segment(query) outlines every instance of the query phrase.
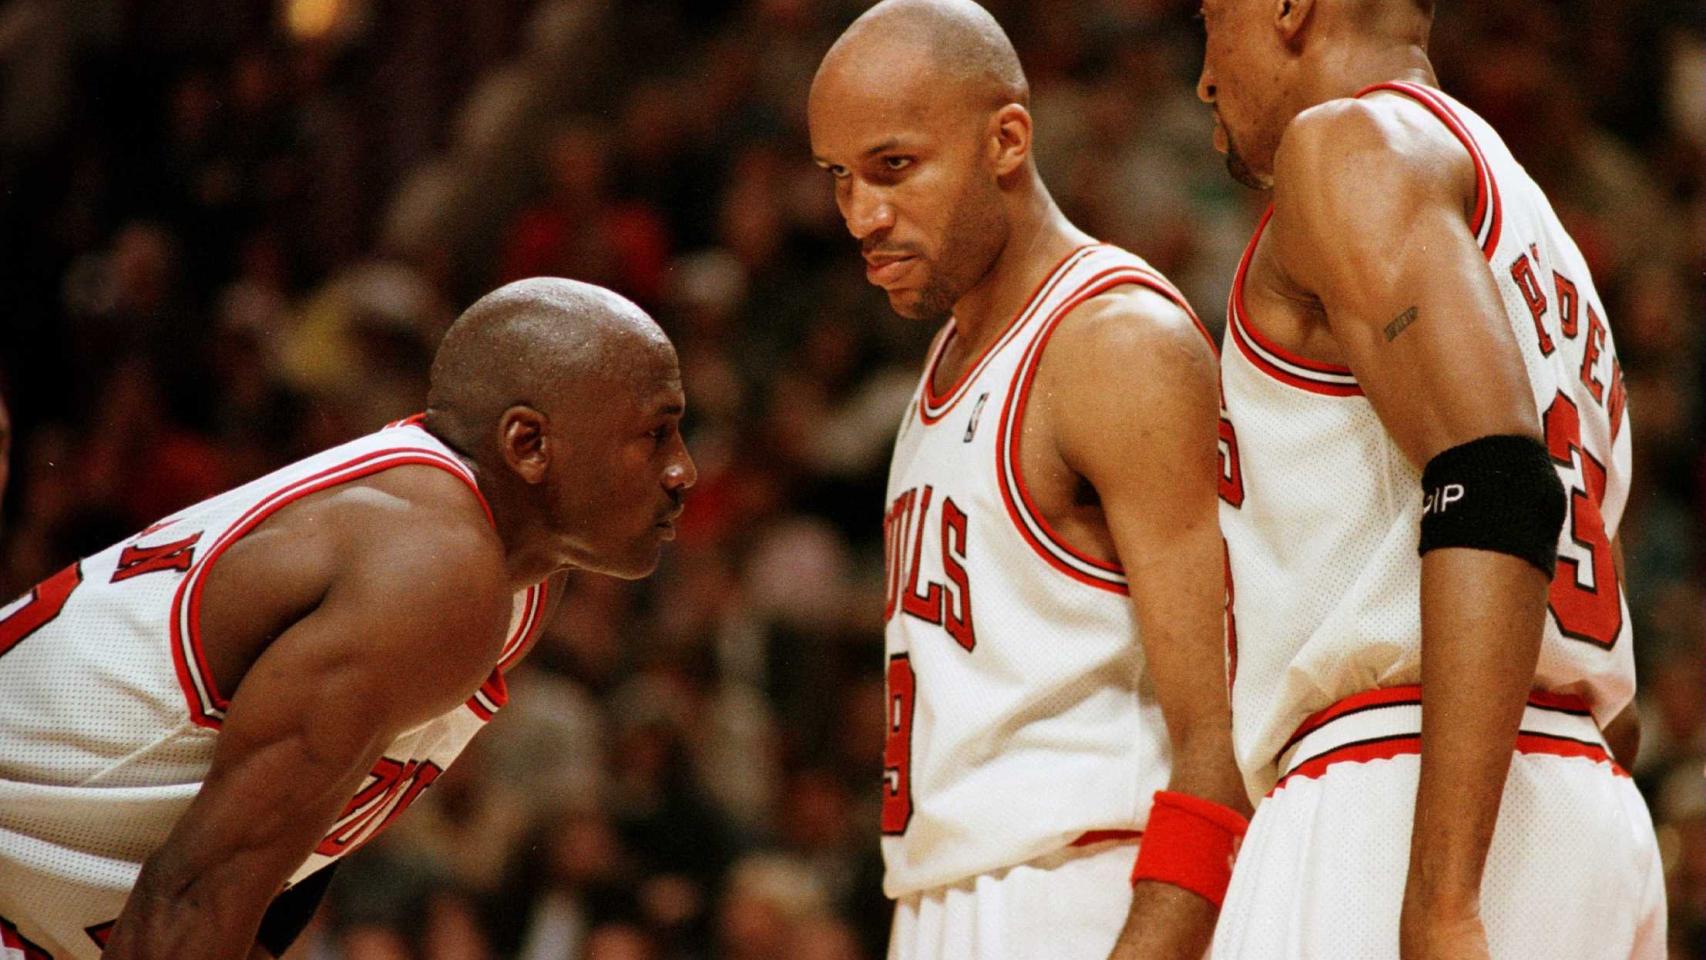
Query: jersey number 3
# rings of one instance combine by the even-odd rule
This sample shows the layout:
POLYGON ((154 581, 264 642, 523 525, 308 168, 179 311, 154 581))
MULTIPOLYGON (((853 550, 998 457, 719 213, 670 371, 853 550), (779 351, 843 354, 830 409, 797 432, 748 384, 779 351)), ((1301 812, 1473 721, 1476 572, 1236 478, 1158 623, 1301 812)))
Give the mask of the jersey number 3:
MULTIPOLYGON (((58 617, 73 593, 83 582, 81 563, 74 563, 42 581, 27 594, 0 610, 0 657, 5 654, 31 635, 58 617)), ((132 543, 122 551, 110 582, 115 583, 140 575, 165 570, 184 572, 192 565, 195 546, 201 536, 200 532, 181 540, 146 548, 132 543)))
POLYGON ((1607 480, 1607 468, 1581 445, 1579 410, 1569 397, 1560 392, 1545 413, 1545 432, 1547 448, 1564 481, 1568 493, 1569 507, 1566 524, 1576 550, 1560 550, 1555 575, 1549 590, 1549 608, 1563 635, 1608 649, 1614 645, 1623 625, 1620 587, 1611 545, 1605 530, 1602 507, 1607 480))
POLYGON ((82 580, 80 563, 73 563, 40 583, 25 596, 0 610, 0 656, 4 655, 29 636, 56 618, 82 580))
POLYGON ((905 832, 912 816, 912 797, 910 779, 911 740, 915 695, 915 677, 908 654, 897 654, 889 659, 885 686, 886 732, 884 750, 883 793, 881 813, 881 832, 886 835, 899 835, 905 832))

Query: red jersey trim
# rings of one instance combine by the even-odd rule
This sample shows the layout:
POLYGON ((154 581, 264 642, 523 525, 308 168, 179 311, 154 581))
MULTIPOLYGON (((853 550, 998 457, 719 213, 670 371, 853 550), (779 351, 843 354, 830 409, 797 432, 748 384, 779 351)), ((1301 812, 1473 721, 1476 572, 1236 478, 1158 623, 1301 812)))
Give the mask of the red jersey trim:
POLYGON ((544 612, 547 606, 548 581, 542 581, 527 590, 521 620, 516 631, 503 648, 498 665, 499 672, 506 672, 520 657, 523 652, 527 650, 529 642, 543 625, 544 612))
POLYGON ((1017 336, 1036 311, 1053 293, 1058 284, 1068 276, 1073 268, 1103 243, 1096 242, 1079 246, 1067 254, 1036 287, 1024 306, 1009 323, 1002 335, 982 352, 975 362, 966 368, 944 395, 938 395, 933 387, 936 371, 949 343, 955 336, 956 326, 951 317, 938 338, 926 363, 918 410, 925 425, 933 425, 947 415, 967 392, 969 387, 1000 351, 1017 336))
POLYGON ((1405 685, 1393 687, 1374 689, 1345 698, 1311 715, 1303 721, 1275 755, 1279 757, 1306 736, 1340 717, 1369 710, 1392 706, 1418 705, 1422 702, 1420 685, 1405 685))
MULTIPOLYGON (((1271 797, 1295 778, 1319 779, 1332 765, 1349 762, 1361 763, 1405 755, 1419 755, 1421 751, 1420 735, 1402 735, 1351 743, 1320 754, 1299 764, 1277 782, 1267 795, 1271 797)), ((1524 754, 1538 754, 1581 758, 1607 765, 1613 776, 1628 777, 1627 773, 1601 745, 1543 733, 1519 731, 1513 751, 1524 754)))
POLYGON ((507 683, 501 670, 494 668, 488 678, 465 704, 482 722, 490 721, 495 714, 508 703, 507 683))
MULTIPOLYGON (((1270 797, 1295 777, 1317 779, 1329 766, 1344 762, 1365 762, 1421 752, 1420 732, 1379 737, 1342 744, 1292 765, 1269 792, 1270 797)), ((1372 710, 1402 706, 1418 706, 1424 703, 1420 684, 1368 690, 1345 698, 1305 719, 1275 756, 1281 757, 1306 736, 1343 717, 1372 710)), ((1519 730, 1514 749, 1520 753, 1579 757, 1608 764, 1615 775, 1628 776, 1601 744, 1533 730, 1519 730)), ((1535 690, 1527 698, 1527 707, 1591 718, 1591 710, 1587 702, 1579 696, 1535 690)))
POLYGON ((1115 287, 1131 284, 1150 288, 1172 300, 1196 320, 1183 296, 1157 273, 1133 263, 1110 267, 1089 277, 1052 312, 1026 350, 1014 374, 1002 412, 996 446, 996 465, 1003 501, 1010 519, 1032 549, 1055 569, 1082 583, 1122 595, 1130 593, 1123 567, 1091 556, 1067 543, 1040 512, 1030 495, 1020 467, 1020 441, 1023 419, 1031 387, 1044 348, 1061 321, 1078 305, 1115 287))
POLYGON ((1141 840, 1144 831, 1136 829, 1103 829, 1087 831, 1072 841, 1068 846, 1075 848, 1084 847, 1106 842, 1125 842, 1141 840))
POLYGON ((1257 370, 1286 385, 1318 394, 1339 397, 1363 396, 1363 392, 1349 368, 1303 357, 1284 348, 1262 335, 1250 321, 1244 298, 1244 288, 1249 267, 1260 239, 1273 215, 1271 204, 1261 217, 1240 260, 1228 302, 1227 331, 1239 351, 1257 370))
POLYGON ((17 956, 24 960, 52 960, 52 955, 22 934, 15 925, 4 918, 0 916, 0 955, 10 955, 17 956))
POLYGON ((186 700, 191 721, 200 726, 218 730, 230 701, 218 691, 206 662, 200 635, 200 603, 206 575, 222 552, 282 508, 313 493, 404 465, 422 465, 440 468, 461 480, 478 500, 489 522, 492 514, 467 467, 452 457, 425 448, 403 447, 372 451, 292 482, 253 505, 224 531, 179 585, 173 599, 170 629, 170 645, 175 669, 186 700))
POLYGON ((542 625, 548 590, 547 581, 541 581, 525 591, 523 610, 516 629, 506 641, 496 666, 486 681, 464 704, 482 721, 489 721, 508 701, 507 682, 503 676, 528 648, 529 642, 542 625))
POLYGON ((1437 117, 1463 145, 1471 157, 1477 176, 1476 204, 1470 220, 1473 233, 1486 258, 1491 260, 1502 233, 1502 204, 1498 187, 1489 163, 1465 124, 1440 92, 1418 84, 1402 81, 1393 81, 1369 86, 1358 92, 1355 97, 1360 98, 1373 92, 1387 90, 1401 94, 1421 104, 1437 117))

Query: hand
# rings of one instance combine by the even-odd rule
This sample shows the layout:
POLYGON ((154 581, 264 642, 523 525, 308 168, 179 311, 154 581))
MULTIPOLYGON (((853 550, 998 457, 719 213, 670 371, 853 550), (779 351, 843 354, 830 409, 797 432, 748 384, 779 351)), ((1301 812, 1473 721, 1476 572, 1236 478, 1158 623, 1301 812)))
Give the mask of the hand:
POLYGON ((1400 924, 1400 960, 1490 960, 1490 953, 1484 928, 1477 911, 1471 908, 1450 911, 1425 907, 1406 896, 1400 924))

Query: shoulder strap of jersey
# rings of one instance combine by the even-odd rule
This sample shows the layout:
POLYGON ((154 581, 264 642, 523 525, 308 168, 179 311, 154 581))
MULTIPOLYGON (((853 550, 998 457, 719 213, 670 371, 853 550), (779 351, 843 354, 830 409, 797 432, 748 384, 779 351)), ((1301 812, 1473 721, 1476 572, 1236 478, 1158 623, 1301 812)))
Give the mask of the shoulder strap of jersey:
POLYGON ((1475 207, 1470 219, 1471 228, 1485 256, 1491 260, 1502 232, 1503 212, 1499 189, 1490 164, 1456 106, 1446 95, 1436 89, 1407 81, 1392 81, 1371 85, 1358 92, 1357 99, 1379 91, 1393 92, 1413 100, 1428 110, 1459 140, 1471 157, 1477 178, 1475 207))

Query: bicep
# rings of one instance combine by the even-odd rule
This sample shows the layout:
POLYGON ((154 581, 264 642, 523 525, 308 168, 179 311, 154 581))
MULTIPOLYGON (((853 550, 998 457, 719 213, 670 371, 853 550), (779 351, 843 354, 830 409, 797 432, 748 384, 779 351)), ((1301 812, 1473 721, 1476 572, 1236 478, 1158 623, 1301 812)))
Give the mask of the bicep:
POLYGON ((1302 188, 1276 189, 1275 236, 1288 275, 1320 300, 1330 328, 1358 382, 1393 438, 1418 468, 1442 450, 1493 433, 1539 436, 1538 421, 1520 350, 1490 268, 1470 229, 1450 174, 1393 158, 1354 154, 1300 159, 1281 171, 1302 188))
POLYGON ((1218 366, 1211 345, 1182 310, 1153 292, 1125 295, 1143 308, 1128 317, 1119 312, 1129 304, 1118 300, 1071 337, 1058 336, 1044 356, 1040 393, 1052 397, 1055 444, 1067 466, 1095 487, 1124 566, 1151 563, 1176 536, 1206 525, 1214 528, 1218 467, 1218 366))
POLYGON ((1181 313, 1161 335, 1080 344, 1072 381, 1057 390, 1057 440, 1070 467, 1088 480, 1101 500, 1107 525, 1125 573, 1149 672, 1173 733, 1188 730, 1191 716, 1224 711, 1224 571, 1218 520, 1218 369, 1212 349, 1181 313))
POLYGON ((287 630, 256 661, 232 697, 203 787, 166 844, 173 857, 192 865, 244 856, 252 858, 258 874, 287 873, 302 860, 351 796, 395 730, 383 700, 391 696, 376 668, 354 651, 336 652, 332 636, 361 636, 338 630, 338 617, 315 612, 287 630))
POLYGON ((338 578, 319 606, 284 631, 255 661, 232 696, 204 785, 168 841, 171 856, 189 865, 248 857, 259 876, 284 876, 305 858, 356 790, 381 751, 402 731, 451 708, 475 688, 491 665, 483 652, 488 642, 445 642, 459 633, 487 631, 495 610, 481 612, 479 604, 451 601, 457 593, 434 576, 414 576, 392 565, 368 563, 361 570, 386 570, 384 577, 358 571, 338 578), (420 655, 431 643, 436 656, 420 655))

